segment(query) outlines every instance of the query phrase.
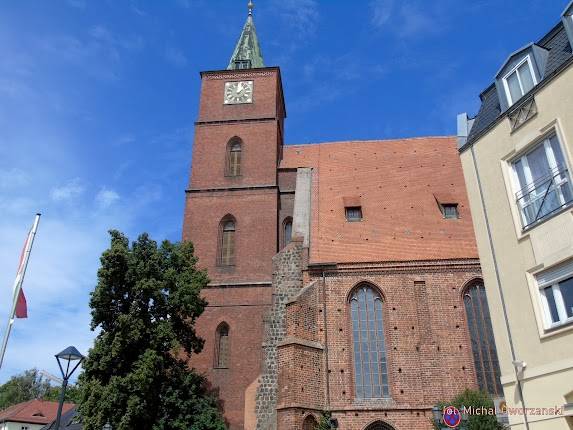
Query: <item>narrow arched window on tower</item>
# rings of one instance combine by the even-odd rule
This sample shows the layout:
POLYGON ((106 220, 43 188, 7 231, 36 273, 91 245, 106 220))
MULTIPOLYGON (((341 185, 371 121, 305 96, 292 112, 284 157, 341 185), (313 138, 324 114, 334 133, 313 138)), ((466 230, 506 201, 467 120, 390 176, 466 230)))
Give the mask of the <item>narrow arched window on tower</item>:
POLYGON ((229 327, 227 323, 223 322, 217 327, 215 339, 215 353, 214 368, 229 368, 229 358, 230 354, 229 345, 229 327))
POLYGON ((232 266, 235 262, 235 235, 236 225, 235 220, 231 217, 226 217, 221 221, 220 232, 218 262, 220 266, 232 266))
POLYGON ((292 238, 292 226, 293 222, 291 217, 288 217, 284 220, 283 225, 283 247, 287 246, 290 242, 292 238))
POLYGON ((318 427, 318 423, 316 419, 313 415, 309 415, 304 419, 303 424, 303 430, 316 430, 318 427))
POLYGON ((226 175, 234 177, 241 175, 241 166, 242 144, 241 139, 237 137, 233 137, 229 142, 227 146, 227 158, 226 175))
POLYGON ((493 330, 483 281, 477 280, 472 283, 465 290, 463 297, 466 313, 477 379, 478 385, 480 389, 495 396, 503 396, 500 380, 500 371, 498 358, 493 335, 493 330))
POLYGON ((350 298, 351 313, 353 333, 354 374, 356 394, 357 398, 365 399, 389 397, 389 387, 382 307, 382 297, 371 285, 364 283, 357 286, 350 298))

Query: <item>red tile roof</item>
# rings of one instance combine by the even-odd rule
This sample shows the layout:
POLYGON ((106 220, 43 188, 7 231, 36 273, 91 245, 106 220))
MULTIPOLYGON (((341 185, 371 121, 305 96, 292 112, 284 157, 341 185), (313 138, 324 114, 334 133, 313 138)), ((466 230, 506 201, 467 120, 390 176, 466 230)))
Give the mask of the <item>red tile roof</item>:
POLYGON ((336 262, 340 263, 474 258, 478 257, 473 228, 461 164, 455 137, 425 137, 405 139, 374 141, 354 141, 285 146, 280 168, 313 167, 313 184, 310 262, 336 262), (362 222, 346 222, 344 201, 360 201, 363 215, 362 222), (449 200, 440 203, 458 203, 459 219, 443 219, 437 199, 449 200))
MULTIPOLYGON (((58 406, 58 402, 40 400, 37 399, 21 403, 11 406, 0 412, 0 422, 17 422, 35 424, 47 424, 56 419, 58 406)), ((64 403, 63 408, 63 413, 65 413, 76 406, 71 403, 64 403)))

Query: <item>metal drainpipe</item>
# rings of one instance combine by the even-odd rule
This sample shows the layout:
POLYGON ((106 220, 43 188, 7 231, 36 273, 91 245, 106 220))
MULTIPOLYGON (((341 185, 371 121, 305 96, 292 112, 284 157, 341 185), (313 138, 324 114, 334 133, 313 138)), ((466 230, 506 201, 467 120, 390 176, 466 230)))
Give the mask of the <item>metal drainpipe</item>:
POLYGON ((328 337, 327 318, 326 314, 327 310, 326 299, 326 289, 325 272, 323 268, 322 273, 323 295, 323 312, 324 334, 325 343, 324 347, 325 355, 326 377, 326 407, 327 411, 330 411, 330 385, 329 381, 330 377, 329 363, 328 350, 328 337))
MULTIPOLYGON (((473 144, 470 145, 470 146, 474 168, 476 175, 482 208, 484 215, 489 242, 490 248, 492 255, 497 283, 501 301, 503 314, 513 362, 517 361, 515 350, 507 313, 507 309, 504 295, 501 284, 498 265, 493 242, 490 225, 484 198, 483 195, 483 191, 473 144)), ((513 365, 519 396, 521 401, 525 427, 529 430, 529 426, 523 393, 522 385, 515 365, 513 365)))

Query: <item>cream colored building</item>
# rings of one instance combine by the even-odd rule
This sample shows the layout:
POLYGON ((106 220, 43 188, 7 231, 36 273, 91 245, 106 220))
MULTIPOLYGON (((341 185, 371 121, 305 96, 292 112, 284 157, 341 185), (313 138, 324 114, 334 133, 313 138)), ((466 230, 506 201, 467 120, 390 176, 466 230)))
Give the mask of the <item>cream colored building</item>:
POLYGON ((40 424, 35 424, 16 422, 3 422, 5 423, 0 423, 0 430, 39 430, 44 426, 40 424))
POLYGON ((511 429, 552 430, 573 430, 573 82, 573 5, 569 4, 557 25, 536 43, 532 43, 511 54, 494 77, 494 81, 480 96, 482 103, 478 116, 470 120, 465 113, 458 117, 460 152, 471 208, 502 374, 501 379, 508 408, 511 429))

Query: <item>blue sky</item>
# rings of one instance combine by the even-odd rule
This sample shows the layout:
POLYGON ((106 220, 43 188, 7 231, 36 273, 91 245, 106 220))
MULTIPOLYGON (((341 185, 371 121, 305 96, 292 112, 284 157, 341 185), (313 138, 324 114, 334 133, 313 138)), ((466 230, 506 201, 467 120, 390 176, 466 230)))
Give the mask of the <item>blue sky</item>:
MULTIPOLYGON (((94 286, 100 253, 107 247, 107 229, 119 228, 133 237, 146 230, 156 239, 180 239, 184 198, 200 89, 199 71, 225 69, 246 17, 246 0, 131 0, 115 1, 62 0, 3 2, 0 8, 0 238, 0 316, 3 330, 10 302, 11 287, 22 243, 37 211, 44 213, 24 288, 29 302, 29 320, 17 320, 0 380, 34 366, 58 374, 53 354, 72 343, 86 353, 94 336, 89 329, 88 296, 94 286)), ((374 139, 455 133, 455 115, 461 111, 477 112, 479 95, 510 52, 540 37, 558 22, 565 0, 374 0, 370 1, 258 0, 255 11, 255 21, 266 64, 281 66, 287 107, 286 144, 353 139, 374 139)))

